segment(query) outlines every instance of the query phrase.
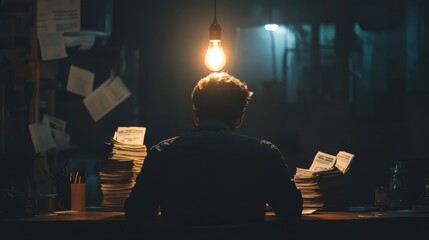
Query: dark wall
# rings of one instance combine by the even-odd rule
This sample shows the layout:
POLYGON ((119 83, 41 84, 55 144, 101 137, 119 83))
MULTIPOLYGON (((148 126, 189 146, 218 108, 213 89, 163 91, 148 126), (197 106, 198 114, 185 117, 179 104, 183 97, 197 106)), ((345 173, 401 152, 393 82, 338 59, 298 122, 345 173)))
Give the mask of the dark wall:
MULTIPOLYGON (((428 38, 427 16, 420 9, 428 9, 428 5, 421 1, 411 2, 418 5, 417 12, 405 1, 341 1, 341 5, 336 1, 310 1, 305 4, 297 1, 217 1, 218 20, 222 27, 222 42, 228 56, 227 71, 234 75, 238 74, 239 60, 247 56, 235 54, 237 29, 266 24, 265 14, 271 3, 274 15, 282 24, 320 24, 328 22, 336 24, 337 28, 335 75, 337 83, 343 85, 342 97, 324 101, 324 97, 332 93, 324 92, 316 99, 289 104, 278 101, 264 91, 257 92, 247 112, 244 124, 239 131, 272 141, 283 151, 292 170, 296 167, 308 168, 318 150, 333 154, 343 149, 357 156, 348 175, 350 191, 346 197, 354 204, 371 203, 374 187, 378 185, 388 186, 389 168, 396 159, 409 163, 410 180, 414 181, 410 187, 410 198, 415 198, 423 181, 423 177, 429 175, 428 162, 425 151, 428 142, 428 82, 426 69, 428 54, 418 52, 418 56, 410 56, 412 43, 418 44, 420 50, 427 50, 428 38), (369 68, 360 70, 364 78, 353 82, 356 86, 349 86, 350 71, 349 64, 350 56, 357 51, 356 46, 366 46, 353 34, 356 24, 374 36, 386 36, 375 48, 385 45, 387 50, 374 53, 369 68), (409 31, 416 23, 422 31, 417 34, 409 31), (389 63, 380 61, 392 54, 396 60, 389 63), (416 59, 412 63, 408 59, 416 59)), ((140 50, 139 95, 140 124, 147 127, 146 145, 152 145, 165 138, 176 135, 193 127, 190 94, 195 83, 210 72, 204 67, 203 57, 208 43, 208 29, 212 21, 213 13, 213 1, 159 1, 149 4, 142 1, 121 3, 122 14, 116 23, 114 32, 122 34, 124 45, 136 47, 140 50)), ((301 95, 308 94, 308 89, 303 89, 301 95)))
MULTIPOLYGON (((240 29, 262 26, 270 20, 285 25, 308 25, 334 24, 336 28, 334 58, 329 68, 321 68, 316 60, 318 55, 317 39, 310 41, 309 50, 310 59, 300 84, 296 102, 283 101, 285 96, 277 97, 282 84, 269 82, 271 76, 248 83, 255 94, 246 114, 245 120, 240 132, 272 141, 283 152, 292 172, 297 167, 309 168, 317 151, 334 154, 342 150, 355 154, 355 159, 347 176, 348 191, 341 193, 352 204, 367 204, 372 202, 374 187, 380 185, 388 186, 390 166, 396 161, 405 161, 409 166, 410 198, 416 199, 422 188, 424 177, 429 175, 429 159, 426 152, 429 141, 429 82, 427 70, 429 55, 429 31, 428 2, 423 0, 347 1, 334 0, 324 1, 290 1, 237 0, 233 1, 217 1, 217 19, 222 28, 222 43, 227 55, 226 71, 247 82, 248 72, 271 67, 270 62, 262 62, 257 65, 242 66, 242 62, 252 54, 237 51, 240 46, 240 29)), ((57 111, 58 117, 67 119, 72 136, 72 142, 95 152, 99 159, 102 154, 105 140, 112 135, 117 126, 138 124, 147 127, 145 145, 150 146, 164 139, 189 130, 194 126, 192 114, 191 92, 196 82, 209 73, 203 61, 209 38, 209 27, 213 20, 213 1, 190 0, 130 1, 114 1, 112 33, 110 37, 97 39, 103 53, 87 56, 74 55, 64 61, 67 68, 74 56, 80 59, 76 64, 94 70, 108 66, 125 66, 123 78, 133 95, 96 124, 92 121, 78 98, 62 91, 58 96, 59 104, 67 107, 57 111), (66 105, 74 99, 80 104, 66 105)), ((109 73, 103 70, 95 84, 99 85, 109 73)), ((25 133, 23 129, 12 133, 9 140, 25 133)), ((268 46, 254 46, 260 50, 268 46)), ((297 68, 291 64, 288 69, 297 68)))

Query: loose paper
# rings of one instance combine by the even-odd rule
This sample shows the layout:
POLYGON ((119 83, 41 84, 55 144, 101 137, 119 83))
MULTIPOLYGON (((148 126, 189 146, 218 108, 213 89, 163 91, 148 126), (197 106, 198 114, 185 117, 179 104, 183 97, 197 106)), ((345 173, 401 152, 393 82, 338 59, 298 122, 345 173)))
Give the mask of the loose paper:
POLYGON ((89 35, 85 36, 81 36, 80 39, 80 45, 79 50, 87 50, 91 49, 94 45, 95 41, 95 35, 89 35))
POLYGON ((44 123, 48 123, 50 128, 53 130, 57 130, 63 132, 65 131, 66 125, 66 121, 62 119, 53 117, 53 116, 46 114, 44 114, 42 122, 44 123))
POLYGON ((94 79, 94 73, 91 72, 81 68, 71 65, 70 67, 68 80, 67 85, 67 91, 75 93, 82 96, 86 96, 92 92, 94 79))
POLYGON ((51 130, 48 123, 35 123, 29 125, 29 128, 34 148, 37 153, 42 153, 46 152, 46 150, 57 147, 56 146, 56 145, 52 135, 51 130))
POLYGON ((318 151, 309 170, 315 172, 323 171, 332 169, 334 166, 336 160, 336 156, 325 153, 318 151))
POLYGON ((341 151, 337 154, 335 166, 341 171, 341 172, 346 173, 350 167, 351 161, 353 160, 354 156, 355 155, 342 151, 341 151))
POLYGON ((57 150, 62 150, 66 149, 70 147, 70 135, 62 131, 56 130, 52 130, 52 134, 55 141, 57 150))
POLYGON ((83 101, 91 116, 95 122, 96 122, 127 98, 131 95, 130 91, 129 91, 120 78, 121 77, 116 76, 107 80, 94 91, 88 95, 86 97, 83 101))
POLYGON ((117 141, 125 144, 134 145, 143 145, 146 128, 144 127, 118 127, 118 129, 114 136, 117 141))
POLYGON ((61 32, 40 32, 38 35, 39 42, 41 53, 42 60, 51 60, 64 58, 68 56, 66 51, 65 49, 64 40, 61 32))
POLYGON ((90 49, 94 46, 95 40, 95 35, 86 35, 82 36, 64 36, 65 44, 66 47, 77 47, 79 46, 78 50, 86 50, 90 49))
POLYGON ((80 4, 80 0, 37 0, 37 25, 39 33, 44 32, 76 32, 80 31, 80 11, 81 13, 80 4))

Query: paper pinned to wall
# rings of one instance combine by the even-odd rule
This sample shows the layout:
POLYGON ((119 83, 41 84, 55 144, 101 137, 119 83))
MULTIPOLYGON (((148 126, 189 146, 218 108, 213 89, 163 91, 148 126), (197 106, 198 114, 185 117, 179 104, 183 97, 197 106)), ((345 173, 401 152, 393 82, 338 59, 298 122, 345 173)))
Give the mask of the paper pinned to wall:
POLYGON ((47 114, 44 114, 42 121, 44 123, 48 123, 50 128, 53 130, 57 130, 63 132, 65 132, 66 124, 67 123, 65 120, 58 118, 52 116, 47 114))
POLYGON ((55 148, 56 146, 55 142, 52 135, 51 130, 48 123, 34 123, 29 125, 30 134, 32 139, 33 145, 37 153, 43 153, 47 151, 49 149, 55 148))
POLYGON ((89 35, 87 36, 81 36, 80 39, 80 45, 79 50, 87 50, 91 49, 94 45, 95 41, 95 36, 93 35, 89 35))
POLYGON ((93 35, 85 35, 81 36, 64 36, 65 44, 66 47, 78 47, 79 50, 88 50, 92 48, 94 46, 95 42, 95 36, 93 35))
POLYGON ((122 81, 120 77, 116 76, 107 80, 95 90, 87 96, 83 101, 92 118, 96 122, 130 96, 131 94, 130 92, 122 81))
POLYGON ((57 150, 63 150, 69 148, 70 148, 70 135, 62 131, 56 130, 52 130, 52 134, 55 141, 57 150))
POLYGON ((70 147, 70 136, 69 134, 65 132, 66 124, 67 123, 65 120, 46 114, 44 114, 42 121, 43 123, 47 123, 49 125, 53 139, 54 139, 57 151, 58 150, 62 150, 66 149, 70 147))
POLYGON ((83 96, 86 96, 92 92, 94 79, 95 74, 91 72, 81 68, 71 65, 70 67, 67 85, 67 91, 83 96))
POLYGON ((39 42, 41 53, 42 60, 53 60, 68 57, 65 47, 64 41, 62 33, 58 32, 40 32, 38 35, 39 42))
POLYGON ((44 32, 76 32, 80 31, 81 5, 80 0, 37 0, 37 27, 39 33, 44 32))

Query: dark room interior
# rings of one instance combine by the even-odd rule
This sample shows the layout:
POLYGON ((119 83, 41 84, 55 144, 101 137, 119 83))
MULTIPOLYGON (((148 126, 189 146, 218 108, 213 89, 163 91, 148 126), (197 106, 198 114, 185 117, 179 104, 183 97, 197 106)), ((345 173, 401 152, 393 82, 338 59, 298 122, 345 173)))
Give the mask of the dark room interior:
MULTIPOLYGON (((318 151, 335 155, 341 150, 355 155, 349 171, 339 179, 340 183, 336 193, 343 201, 335 211, 345 211, 354 207, 374 207, 376 187, 385 187, 390 201, 393 167, 399 162, 404 168, 403 178, 405 202, 399 210, 411 210, 420 203, 425 190, 429 193, 429 158, 426 152, 429 142, 429 0, 217 0, 216 5, 216 17, 222 29, 222 46, 226 56, 226 64, 223 70, 247 83, 254 95, 245 115, 243 124, 237 132, 271 141, 283 154, 293 177, 297 168, 309 169, 318 151), (267 31, 263 26, 270 23, 278 24, 277 31, 267 31)), ((213 0, 156 1, 118 0, 80 0, 80 31, 63 33, 64 40, 87 38, 93 41, 88 48, 66 43, 66 56, 44 60, 38 17, 43 13, 36 0, 0 0, 0 97, 1 101, 0 148, 0 184, 2 192, 10 192, 33 200, 60 192, 51 176, 66 166, 70 169, 84 169, 87 174, 86 205, 87 209, 99 209, 103 197, 99 185, 99 175, 103 162, 108 156, 108 144, 118 127, 138 126, 147 128, 143 144, 149 148, 164 139, 181 134, 194 127, 191 93, 196 83, 211 72, 203 63, 209 40, 209 28, 213 21, 213 0), (95 122, 83 101, 85 97, 67 90, 71 66, 75 66, 93 73, 93 90, 109 79, 118 76, 131 94, 95 122), (42 152, 36 151, 28 125, 42 122, 45 114, 66 121, 65 132, 70 141, 65 148, 58 147, 42 152)), ((3 201, 2 212, 6 206, 3 201)))

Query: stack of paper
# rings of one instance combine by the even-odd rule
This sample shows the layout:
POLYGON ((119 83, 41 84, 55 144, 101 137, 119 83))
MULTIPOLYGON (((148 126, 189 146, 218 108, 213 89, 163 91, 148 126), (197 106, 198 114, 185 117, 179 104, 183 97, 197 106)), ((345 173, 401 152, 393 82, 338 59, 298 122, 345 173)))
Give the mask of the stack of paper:
POLYGON ((342 196, 341 192, 343 183, 342 179, 345 172, 349 169, 352 158, 353 159, 354 155, 341 151, 336 156, 324 153, 319 151, 316 155, 310 169, 297 168, 294 177, 294 181, 297 187, 301 192, 303 200, 303 210, 340 210, 343 206, 342 196))
POLYGON ((104 211, 123 211, 124 202, 128 197, 135 183, 137 175, 140 171, 147 153, 146 146, 142 144, 145 130, 144 128, 136 127, 120 127, 113 138, 107 143, 109 150, 109 154, 102 165, 100 173, 100 181, 103 198, 101 206, 104 211))

